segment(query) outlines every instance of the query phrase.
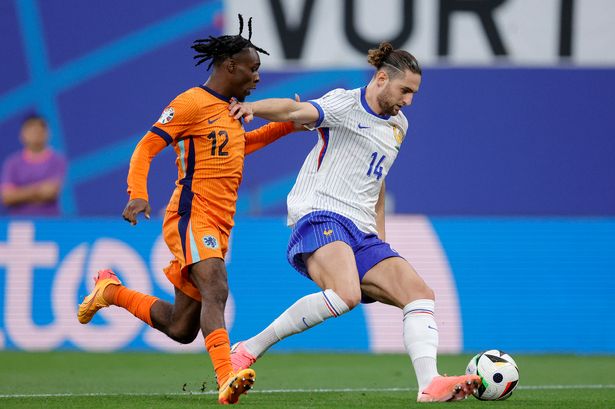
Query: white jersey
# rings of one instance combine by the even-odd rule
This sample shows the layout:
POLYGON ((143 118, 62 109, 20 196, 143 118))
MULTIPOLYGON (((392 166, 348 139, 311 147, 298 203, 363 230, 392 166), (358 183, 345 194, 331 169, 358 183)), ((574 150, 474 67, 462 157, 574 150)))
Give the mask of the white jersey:
POLYGON ((377 233, 375 208, 382 184, 395 159, 408 127, 407 119, 401 111, 395 116, 381 116, 371 110, 365 99, 365 87, 351 90, 335 89, 316 100, 310 101, 319 111, 319 118, 315 126, 318 130, 319 136, 318 142, 305 159, 294 186, 287 199, 288 213, 288 223, 291 227, 302 217, 314 211, 329 211, 337 213, 352 220, 359 229, 366 233, 377 233))

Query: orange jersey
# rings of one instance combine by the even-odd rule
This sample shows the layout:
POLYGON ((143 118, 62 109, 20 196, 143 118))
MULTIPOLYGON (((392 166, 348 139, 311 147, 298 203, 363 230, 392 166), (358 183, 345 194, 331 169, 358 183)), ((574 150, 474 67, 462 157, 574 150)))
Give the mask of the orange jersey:
POLYGON ((128 180, 128 189, 131 199, 138 198, 147 199, 146 181, 150 160, 165 146, 171 143, 177 155, 178 177, 175 190, 166 210, 180 213, 192 212, 192 218, 197 213, 205 212, 225 234, 229 234, 233 223, 238 188, 241 181, 245 154, 260 148, 293 130, 291 123, 272 123, 251 132, 245 133, 241 122, 228 115, 228 99, 205 86, 200 86, 188 90, 176 97, 165 109, 159 119, 141 141, 132 157, 128 180))
POLYGON ((163 224, 164 239, 174 257, 164 272, 174 286, 197 301, 201 301, 201 294, 190 278, 188 266, 206 259, 225 257, 236 204, 238 188, 242 178, 244 156, 261 148, 293 130, 293 123, 271 123, 246 134, 240 122, 229 115, 227 98, 204 86, 191 88, 177 97, 165 109, 159 119, 138 144, 131 158, 128 180, 128 190, 131 200, 138 198, 148 200, 147 189, 147 177, 152 158, 168 145, 172 145, 177 155, 178 178, 175 189, 168 205, 163 224))

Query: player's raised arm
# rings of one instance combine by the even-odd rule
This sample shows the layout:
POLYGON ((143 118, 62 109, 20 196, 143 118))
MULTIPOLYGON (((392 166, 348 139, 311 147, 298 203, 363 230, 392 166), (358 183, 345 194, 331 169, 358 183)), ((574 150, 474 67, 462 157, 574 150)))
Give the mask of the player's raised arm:
POLYGON ((272 98, 258 101, 251 103, 247 102, 241 103, 233 100, 230 106, 230 115, 235 117, 236 119, 243 118, 245 122, 249 122, 256 116, 266 119, 270 121, 281 122, 291 121, 306 125, 314 124, 319 118, 319 113, 316 107, 308 102, 300 102, 287 98, 272 98))

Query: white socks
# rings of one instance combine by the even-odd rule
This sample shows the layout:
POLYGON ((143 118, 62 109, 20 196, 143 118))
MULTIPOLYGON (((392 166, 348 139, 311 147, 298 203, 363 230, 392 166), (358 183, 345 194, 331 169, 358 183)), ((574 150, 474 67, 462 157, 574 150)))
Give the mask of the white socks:
MULTIPOLYGON (((349 307, 344 302, 333 290, 328 289, 324 291, 308 295, 298 300, 277 318, 259 334, 245 341, 244 346, 253 356, 259 357, 277 342, 289 336, 306 330, 320 323, 329 318, 338 316, 349 311, 349 307)), ((438 344, 438 331, 434 316, 435 302, 429 299, 414 300, 403 308, 403 335, 405 347, 412 361, 418 382, 419 393, 428 386, 432 379, 438 375, 436 360, 438 344)))
POLYGON ((438 343, 438 330, 434 317, 435 301, 428 299, 420 299, 407 304, 403 309, 403 336, 406 349, 411 358, 418 382, 419 393, 428 386, 432 379, 438 375, 436 360, 438 343))
POLYGON ((327 290, 305 296, 298 300, 270 324, 265 330, 253 337, 245 341, 244 345, 248 352, 257 357, 261 356, 266 350, 279 341, 291 335, 301 332, 318 324, 331 317, 336 317, 349 311, 349 307, 344 302, 331 288, 327 290))

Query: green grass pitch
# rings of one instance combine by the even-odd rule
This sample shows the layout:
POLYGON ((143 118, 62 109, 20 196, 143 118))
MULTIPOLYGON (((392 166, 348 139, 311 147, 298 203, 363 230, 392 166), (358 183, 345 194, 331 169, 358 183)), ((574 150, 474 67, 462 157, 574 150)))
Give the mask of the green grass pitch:
MULTIPOLYGON (((206 354, 109 353, 101 354, 72 352, 28 353, 0 351, 0 408, 132 408, 189 408, 218 407, 211 365, 206 354)), ((423 406, 416 403, 416 384, 408 357, 403 355, 335 354, 279 354, 271 353, 256 363, 257 380, 255 389, 241 399, 240 406, 248 408, 403 408, 423 406)), ((513 355, 520 368, 520 385, 509 400, 497 402, 482 402, 473 398, 451 404, 456 408, 615 408, 615 356, 525 355, 513 355)), ((471 355, 439 357, 439 367, 442 373, 461 374, 471 355)))

